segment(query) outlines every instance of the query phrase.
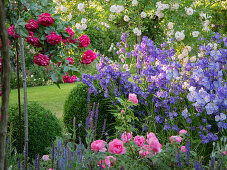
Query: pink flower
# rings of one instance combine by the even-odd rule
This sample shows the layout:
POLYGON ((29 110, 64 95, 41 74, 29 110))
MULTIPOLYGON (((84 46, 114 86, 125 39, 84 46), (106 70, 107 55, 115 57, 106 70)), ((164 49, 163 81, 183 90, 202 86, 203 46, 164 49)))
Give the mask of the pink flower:
POLYGON ((47 170, 55 170, 51 168, 50 168, 47 170))
POLYGON ((183 129, 179 131, 179 135, 182 134, 186 134, 187 132, 187 131, 183 129))
POLYGON ((26 38, 26 41, 32 45, 38 47, 42 47, 42 45, 39 40, 39 38, 34 37, 34 33, 33 32, 29 32, 29 37, 26 38))
POLYGON ((152 150, 153 151, 153 155, 155 155, 157 153, 161 152, 162 145, 160 144, 158 139, 156 137, 152 137, 148 139, 148 143, 151 151, 152 150))
POLYGON ((38 23, 42 25, 47 27, 52 25, 54 23, 54 19, 50 16, 52 15, 48 13, 44 13, 44 14, 38 16, 41 18, 38 19, 38 23))
POLYGON ((123 146, 123 142, 121 140, 115 139, 109 143, 109 147, 108 152, 116 154, 124 154, 126 152, 126 148, 123 146))
POLYGON ((182 152, 186 152, 186 147, 185 146, 181 146, 181 150, 182 152))
POLYGON ((34 58, 34 63, 40 66, 48 66, 50 64, 49 60, 51 59, 46 55, 42 55, 44 54, 37 53, 36 57, 35 55, 34 58))
POLYGON ((9 36, 11 36, 15 39, 19 38, 21 36, 15 32, 15 28, 13 24, 7 31, 9 36))
POLYGON ((226 151, 221 152, 225 155, 226 155, 226 151))
POLYGON ((73 28, 72 30, 68 25, 68 28, 65 30, 68 34, 69 32, 69 34, 71 38, 74 34, 73 28))
POLYGON ((86 35, 82 35, 79 39, 80 42, 79 47, 88 47, 89 43, 90 45, 90 40, 88 36, 86 35))
POLYGON ((34 31, 38 29, 39 27, 38 22, 36 20, 32 19, 31 18, 25 26, 25 28, 29 31, 34 31))
POLYGON ((147 150, 140 150, 139 153, 142 157, 144 157, 150 154, 151 153, 147 150))
POLYGON ((65 60, 68 60, 70 65, 73 65, 73 58, 69 57, 65 60))
POLYGON ((47 155, 43 155, 42 158, 45 162, 46 161, 50 160, 49 156, 47 155))
POLYGON ((176 143, 177 142, 181 143, 182 139, 182 137, 178 136, 172 136, 169 138, 172 144, 173 143, 174 138, 176 143))
POLYGON ((89 64, 95 60, 96 58, 96 54, 91 51, 93 50, 89 50, 85 52, 84 51, 84 55, 81 62, 83 64, 89 64))
POLYGON ((65 73, 68 75, 64 76, 63 75, 63 79, 64 83, 74 83, 77 79, 78 78, 74 75, 73 74, 71 78, 68 74, 68 72, 65 73))
POLYGON ((105 144, 106 142, 102 140, 97 140, 91 143, 91 150, 95 151, 104 152, 106 151, 105 144))
POLYGON ((103 169, 107 168, 106 167, 105 162, 105 160, 101 160, 103 161, 99 161, 97 164, 103 169))
POLYGON ((135 104, 139 103, 138 102, 137 95, 133 93, 129 93, 129 100, 133 102, 135 104))
POLYGON ((135 135, 134 142, 139 146, 143 146, 145 142, 145 138, 142 136, 137 135, 136 137, 135 135))
POLYGON ((46 38, 47 38, 47 42, 52 45, 55 45, 61 42, 62 38, 61 35, 59 36, 55 33, 57 32, 53 32, 52 30, 51 35, 47 35, 46 38))
POLYGON ((151 138, 155 137, 156 139, 156 135, 152 132, 148 133, 150 134, 147 133, 147 137, 148 139, 151 138))
POLYGON ((128 133, 124 132, 121 136, 121 140, 125 143, 129 142, 133 137, 132 132, 128 133))

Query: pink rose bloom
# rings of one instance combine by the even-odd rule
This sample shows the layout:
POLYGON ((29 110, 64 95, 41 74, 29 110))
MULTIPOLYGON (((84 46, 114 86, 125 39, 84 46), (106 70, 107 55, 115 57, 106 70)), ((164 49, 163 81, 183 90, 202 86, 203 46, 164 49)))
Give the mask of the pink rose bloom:
POLYGON ((57 32, 53 32, 52 30, 51 35, 47 35, 46 38, 47 38, 47 42, 52 45, 55 45, 61 42, 62 38, 61 35, 59 36, 55 33, 57 32))
POLYGON ((103 169, 107 168, 106 167, 105 162, 105 160, 101 160, 103 161, 99 161, 97 164, 103 169))
POLYGON ((187 132, 187 131, 183 129, 179 131, 179 135, 184 133, 185 135, 187 132))
POLYGON ((148 133, 150 134, 147 133, 147 137, 148 139, 151 138, 155 137, 156 139, 156 135, 152 132, 148 133))
POLYGON ((143 146, 145 142, 145 138, 142 136, 137 135, 136 137, 135 135, 134 142, 139 146, 143 146))
POLYGON ((7 31, 9 36, 13 37, 15 39, 19 38, 21 36, 15 32, 15 28, 13 24, 7 31))
POLYGON ((182 137, 178 136, 172 136, 168 139, 170 139, 171 143, 173 143, 173 139, 175 139, 175 142, 177 142, 181 143, 182 139, 182 137))
POLYGON ((54 23, 54 19, 50 16, 52 15, 48 13, 44 13, 44 14, 38 16, 41 18, 38 19, 38 23, 42 25, 47 27, 52 25, 54 23))
POLYGON ((96 54, 91 51, 93 50, 89 50, 85 52, 84 51, 84 55, 81 62, 83 64, 89 64, 95 60, 96 58, 96 54))
POLYGON ((69 57, 65 60, 68 60, 70 65, 73 65, 73 58, 69 57))
POLYGON ((225 155, 226 155, 226 151, 221 152, 225 155))
POLYGON ((63 75, 63 79, 64 83, 74 83, 77 79, 78 78, 74 75, 73 74, 71 78, 68 74, 68 72, 65 73, 68 75, 64 76, 63 75))
POLYGON ((186 152, 186 147, 185 146, 181 146, 181 150, 182 152, 186 152))
POLYGON ((71 38, 74 34, 74 33, 73 29, 69 28, 69 25, 68 28, 66 28, 65 32, 66 30, 67 34, 68 32, 71 38))
POLYGON ((151 153, 147 150, 140 150, 139 153, 142 157, 144 157, 150 154, 151 153))
POLYGON ((79 47, 88 47, 90 43, 90 40, 88 36, 86 35, 82 35, 79 39, 80 42, 79 47))
POLYGON ((102 140, 97 140, 91 143, 91 150, 95 151, 104 152, 108 149, 105 148, 105 144, 106 142, 102 140))
POLYGON ((133 137, 132 132, 128 133, 124 132, 121 136, 121 140, 125 143, 129 142, 133 137))
POLYGON ((25 28, 29 31, 34 31, 38 29, 39 27, 38 22, 36 20, 32 19, 31 18, 25 26, 25 28))
POLYGON ((112 163, 113 166, 116 162, 116 158, 112 156, 108 156, 104 157, 106 158, 104 161, 105 163, 108 167, 109 169, 112 163))
POLYGON ((135 104, 139 103, 138 102, 137 95, 133 93, 129 93, 129 100, 133 102, 135 104))
POLYGON ((40 66, 48 66, 50 64, 49 60, 51 59, 46 55, 42 55, 44 54, 37 53, 36 57, 35 55, 34 58, 34 63, 40 66))
POLYGON ((45 162, 46 161, 50 160, 49 156, 47 155, 43 155, 42 158, 45 162))
POLYGON ((157 153, 161 152, 162 146, 159 142, 159 141, 156 137, 153 137, 149 138, 149 144, 150 150, 154 151, 153 152, 153 156, 154 155, 157 153))
POLYGON ((108 152, 116 154, 124 154, 126 152, 126 148, 123 146, 123 142, 122 141, 118 139, 115 139, 109 143, 109 147, 108 152))
POLYGON ((51 168, 50 168, 47 170, 55 170, 51 168))
POLYGON ((38 47, 42 47, 42 45, 39 40, 39 39, 40 38, 34 37, 34 33, 33 32, 29 32, 29 37, 26 38, 26 41, 32 45, 38 47))

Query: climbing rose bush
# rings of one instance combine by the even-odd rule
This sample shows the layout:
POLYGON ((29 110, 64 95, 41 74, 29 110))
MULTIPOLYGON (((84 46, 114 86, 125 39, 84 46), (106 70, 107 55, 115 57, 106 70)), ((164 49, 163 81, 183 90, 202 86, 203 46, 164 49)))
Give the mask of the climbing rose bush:
POLYGON ((54 22, 53 16, 52 18, 50 13, 45 13, 41 15, 39 15, 40 18, 38 20, 39 24, 43 25, 43 26, 47 27, 51 26, 54 22))
POLYGON ((96 58, 96 53, 94 52, 91 51, 93 50, 89 50, 85 52, 84 51, 84 55, 81 61, 82 64, 91 64, 91 62, 93 62, 96 58))

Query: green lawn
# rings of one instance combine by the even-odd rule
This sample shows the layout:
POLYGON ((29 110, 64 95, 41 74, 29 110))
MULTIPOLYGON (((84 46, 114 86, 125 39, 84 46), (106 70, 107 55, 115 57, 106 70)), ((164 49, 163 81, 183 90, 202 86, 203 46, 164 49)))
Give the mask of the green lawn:
MULTIPOLYGON (((76 86, 76 84, 61 84, 60 86, 61 88, 60 89, 55 85, 43 86, 35 87, 31 87, 27 88, 27 92, 28 101, 36 101, 40 103, 41 105, 47 109, 51 110, 54 114, 55 113, 58 118, 61 118, 63 113, 63 111, 64 103, 72 88, 76 86)), ((18 103, 18 99, 17 94, 18 96, 17 89, 13 89, 10 93, 10 105, 16 104, 18 103)), ((21 100, 23 104, 23 89, 21 89, 21 100)))

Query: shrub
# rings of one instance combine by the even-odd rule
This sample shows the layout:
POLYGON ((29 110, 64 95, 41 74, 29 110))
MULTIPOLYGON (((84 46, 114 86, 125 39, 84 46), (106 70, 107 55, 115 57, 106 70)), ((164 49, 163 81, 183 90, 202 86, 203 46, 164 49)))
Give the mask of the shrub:
MULTIPOLYGON (((82 127, 77 130, 76 136, 81 138, 84 143, 85 139, 85 134, 86 134, 84 126, 86 121, 86 118, 88 115, 87 99, 88 87, 82 83, 78 83, 76 87, 72 89, 72 90, 70 94, 65 102, 64 109, 63 120, 69 132, 72 132, 73 124, 73 118, 75 117, 77 123, 82 125, 82 127)), ((96 96, 92 94, 91 93, 90 99, 91 107, 95 101, 96 104, 99 103, 99 110, 97 126, 96 130, 97 138, 101 138, 104 120, 105 118, 106 120, 106 132, 110 134, 112 134, 110 132, 113 128, 114 117, 113 116, 110 112, 110 107, 111 103, 109 99, 104 98, 102 93, 98 93, 96 96)))
MULTIPOLYGON (((41 106, 36 102, 32 102, 28 104, 28 132, 29 142, 28 148, 29 148, 28 152, 30 158, 34 158, 36 154, 43 155, 48 152, 46 150, 46 146, 47 147, 51 146, 52 141, 54 141, 56 136, 61 136, 62 130, 59 120, 57 118, 51 111, 47 110, 41 106)), ((13 137, 13 144, 17 149, 19 152, 20 148, 20 135, 19 130, 20 132, 19 120, 18 105, 16 105, 9 108, 9 124, 13 126, 12 139, 13 137)), ((22 105, 22 111, 21 115, 22 123, 22 127, 24 127, 24 110, 22 105)), ((24 128, 22 128, 22 134, 23 146, 24 144, 24 128)))

